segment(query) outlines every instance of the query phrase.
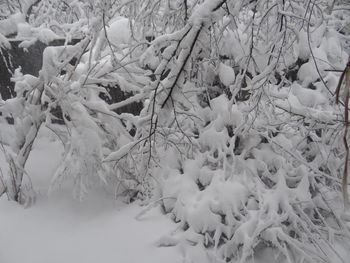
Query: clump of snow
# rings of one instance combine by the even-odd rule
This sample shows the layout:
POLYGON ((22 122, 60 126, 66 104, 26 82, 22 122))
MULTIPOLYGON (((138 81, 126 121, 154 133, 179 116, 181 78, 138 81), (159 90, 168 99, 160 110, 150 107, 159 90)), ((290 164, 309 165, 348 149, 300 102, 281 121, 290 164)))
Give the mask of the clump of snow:
POLYGON ((130 23, 131 23, 129 19, 124 17, 118 17, 118 18, 111 22, 109 26, 107 26, 107 34, 110 41, 114 46, 117 46, 121 44, 126 44, 130 43, 130 42, 132 35, 130 28, 130 23))
POLYGON ((247 201, 248 193, 245 187, 241 184, 237 182, 229 180, 225 180, 223 174, 220 174, 220 171, 216 171, 212 181, 205 190, 199 191, 196 185, 186 172, 184 175, 176 175, 174 174, 167 179, 163 188, 163 195, 169 197, 174 197, 174 200, 163 200, 167 211, 172 210, 177 219, 183 223, 187 222, 192 229, 199 234, 208 231, 215 231, 220 224, 221 220, 220 215, 225 214, 226 216, 226 221, 230 223, 234 222, 233 215, 239 212, 243 204, 247 201))
MULTIPOLYGON (((298 72, 298 77, 303 83, 304 88, 312 82, 315 82, 319 77, 318 73, 313 61, 311 60, 301 66, 298 72)), ((326 55, 324 51, 320 49, 319 50, 322 55, 323 53, 323 58, 326 58, 326 55)))
POLYGON ((16 13, 3 20, 0 21, 0 34, 5 35, 3 36, 8 36, 12 34, 16 34, 18 29, 18 24, 23 23, 25 22, 25 18, 23 14, 19 13, 16 13))
POLYGON ((41 28, 37 30, 36 30, 35 34, 38 40, 46 44, 48 44, 54 40, 59 38, 59 36, 57 35, 51 30, 47 28, 41 28))
POLYGON ((343 54, 341 45, 339 40, 336 36, 332 36, 327 39, 327 56, 329 60, 333 65, 338 66, 340 65, 338 63, 342 61, 343 54))
POLYGON ((32 37, 33 33, 32 31, 32 27, 27 23, 22 23, 18 24, 18 29, 17 38, 21 39, 22 38, 27 38, 32 37))
POLYGON ((291 87, 292 94, 297 97, 297 98, 302 105, 309 107, 315 107, 319 105, 323 105, 327 103, 327 98, 320 92, 321 91, 304 88, 298 84, 294 82, 291 87))
POLYGON ((79 51, 79 47, 67 45, 67 46, 52 47, 48 47, 44 49, 43 56, 43 65, 42 69, 40 73, 43 77, 45 82, 49 82, 52 78, 56 77, 57 75, 63 67, 68 66, 68 63, 70 59, 74 57, 75 54, 79 51))
POLYGON ((300 30, 298 36, 299 41, 298 42, 298 57, 303 60, 307 60, 308 59, 310 55, 310 51, 308 43, 308 39, 307 32, 305 32, 304 30, 300 30))
POLYGON ((220 7, 224 2, 225 1, 219 0, 213 0, 209 1, 207 0, 200 4, 195 10, 191 16, 189 20, 190 23, 197 26, 205 22, 210 21, 210 19, 213 14, 212 14, 215 9, 220 7))
POLYGON ((235 74, 234 70, 230 67, 222 63, 220 63, 218 70, 219 77, 221 81, 224 85, 228 87, 232 84, 234 83, 235 79, 235 74))

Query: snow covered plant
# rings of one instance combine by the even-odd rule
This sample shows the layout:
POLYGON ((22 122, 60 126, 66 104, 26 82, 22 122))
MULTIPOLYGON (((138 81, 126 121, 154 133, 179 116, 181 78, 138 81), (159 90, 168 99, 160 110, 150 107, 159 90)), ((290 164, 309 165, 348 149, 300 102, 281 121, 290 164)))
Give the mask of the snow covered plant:
MULTIPOLYGON (((349 19, 348 4, 322 1, 204 1, 200 5, 187 0, 191 15, 183 27, 157 37, 141 57, 142 66, 154 70, 155 80, 145 88, 153 90, 142 113, 143 126, 138 129, 148 166, 159 185, 159 198, 166 213, 171 213, 183 231, 161 239, 159 244, 164 246, 182 244, 208 248, 210 261, 244 262, 261 254, 268 246, 275 250, 276 262, 332 262, 338 260, 345 262, 335 248, 335 244, 342 243, 349 249, 349 219, 343 212, 343 202, 341 194, 344 162, 346 155, 342 139, 344 131, 343 110, 336 105, 334 95, 340 75, 348 60, 349 44, 349 19)), ((107 159, 117 161, 135 146, 133 142, 126 148, 110 155, 107 159)))
MULTIPOLYGON (((10 199, 23 203, 32 200, 33 194, 28 177, 24 177, 24 168, 40 128, 45 125, 55 133, 64 145, 65 152, 61 163, 54 176, 53 187, 62 183, 66 177, 74 180, 74 193, 77 198, 82 199, 88 188, 98 181, 106 184, 109 179, 124 186, 139 185, 130 169, 123 168, 123 176, 113 169, 114 163, 102 162, 105 156, 133 140, 132 131, 136 125, 136 120, 132 114, 124 113, 118 115, 115 111, 128 104, 143 99, 140 95, 141 88, 148 80, 134 57, 134 48, 130 28, 130 22, 127 18, 115 15, 118 6, 109 6, 108 2, 91 4, 88 0, 75 3, 80 9, 79 20, 70 21, 71 24, 60 24, 60 30, 54 28, 55 32, 44 28, 35 27, 35 22, 44 18, 51 19, 46 15, 32 18, 32 24, 17 20, 16 29, 18 34, 23 37, 25 27, 26 38, 21 45, 26 48, 38 39, 42 41, 48 35, 66 33, 60 37, 65 37, 68 41, 79 33, 84 37, 75 45, 68 45, 46 48, 43 54, 43 66, 38 77, 22 74, 19 68, 13 77, 17 97, 1 102, 2 118, 13 117, 16 136, 13 142, 7 142, 11 147, 5 147, 10 167, 7 180, 2 180, 1 192, 6 191, 10 199), (109 97, 106 87, 115 87, 135 95, 127 100, 109 105, 100 97, 109 97), (59 116, 65 125, 54 125, 53 121, 59 116)), ((52 1, 42 1, 35 7, 40 9, 39 15, 45 10, 51 10, 52 6, 44 7, 52 1)), ((57 22, 50 20, 51 24, 57 22)))
POLYGON ((44 124, 56 133, 64 145, 65 152, 60 166, 54 176, 54 185, 60 184, 66 177, 74 180, 74 194, 82 199, 89 187, 101 182, 113 185, 129 199, 142 198, 161 203, 165 213, 169 213, 179 225, 178 231, 160 240, 159 245, 180 245, 190 249, 203 251, 209 262, 246 262, 272 249, 276 262, 324 262, 343 261, 336 248, 339 243, 350 249, 349 216, 344 212, 342 192, 347 193, 343 165, 347 159, 347 129, 349 76, 339 81, 348 60, 350 49, 349 1, 304 0, 296 1, 272 0, 205 0, 165 1, 157 0, 135 1, 71 1, 70 11, 53 22, 44 10, 52 10, 53 1, 46 0, 32 8, 34 16, 28 16, 32 30, 18 31, 36 38, 42 35, 39 23, 44 23, 51 31, 68 39, 78 33, 83 37, 79 44, 45 48, 43 68, 38 77, 24 75, 18 70, 15 75, 17 97, 0 103, 3 116, 14 117, 17 136, 9 152, 10 176, 5 186, 10 198, 19 201, 26 198, 22 185, 25 164, 39 128, 44 124), (100 98, 107 85, 131 93, 131 97, 109 104, 100 98), (139 101, 144 105, 139 115, 117 111, 126 105, 139 101), (52 125, 53 111, 60 108, 64 125, 52 125))

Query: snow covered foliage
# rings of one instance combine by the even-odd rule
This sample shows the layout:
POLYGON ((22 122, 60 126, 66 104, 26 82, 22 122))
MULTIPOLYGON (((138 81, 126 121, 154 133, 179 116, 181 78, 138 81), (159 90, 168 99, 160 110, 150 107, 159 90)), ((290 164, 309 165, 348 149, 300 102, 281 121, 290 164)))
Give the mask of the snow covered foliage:
MULTIPOLYGON (((161 202, 164 212, 170 214, 179 225, 179 230, 160 240, 159 246, 180 245, 202 251, 209 262, 245 262, 259 256, 267 248, 272 248, 277 262, 345 262, 334 248, 336 243, 343 243, 346 249, 350 248, 350 215, 344 212, 342 191, 346 192, 347 183, 344 168, 347 152, 342 139, 347 137, 345 126, 350 73, 340 88, 340 103, 336 104, 335 95, 341 73, 347 65, 350 49, 350 4, 346 1, 213 0, 195 1, 71 1, 70 5, 62 9, 64 16, 47 16, 59 11, 60 1, 44 0, 34 6, 27 22, 29 29, 19 23, 17 32, 20 36, 49 38, 54 34, 69 39, 80 35, 83 39, 75 46, 49 47, 44 50, 43 68, 38 78, 17 72, 15 76, 17 97, 0 103, 3 117, 13 116, 17 135, 9 152, 10 176, 6 188, 12 199, 19 201, 26 159, 40 126, 44 124, 55 132, 64 145, 65 153, 54 177, 53 186, 58 185, 65 179, 73 179, 75 196, 82 199, 90 187, 100 183, 115 187, 117 193, 131 200, 139 198, 161 202), (133 95, 125 100, 108 104, 100 97, 106 86, 117 87, 133 95), (141 114, 115 113, 123 106, 140 101, 144 104, 141 114), (56 108, 61 109, 64 125, 52 125, 56 108)), ((188 258, 188 262, 204 262, 197 258, 188 258)))

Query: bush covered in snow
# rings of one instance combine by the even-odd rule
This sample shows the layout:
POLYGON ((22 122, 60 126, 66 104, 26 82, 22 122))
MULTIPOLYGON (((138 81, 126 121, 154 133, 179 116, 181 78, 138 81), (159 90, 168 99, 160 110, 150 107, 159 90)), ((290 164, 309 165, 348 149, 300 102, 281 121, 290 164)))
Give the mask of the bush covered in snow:
MULTIPOLYGON (((65 153, 54 177, 53 187, 67 178, 74 179, 74 194, 81 199, 97 182, 109 185, 129 200, 139 198, 156 202, 179 223, 179 231, 160 240, 159 245, 185 245, 203 249, 211 261, 245 262, 269 247, 274 249, 277 261, 298 262, 345 262, 334 248, 336 243, 343 243, 350 249, 349 215, 344 212, 347 202, 347 183, 343 165, 347 160, 347 123, 350 80, 349 54, 350 6, 347 1, 265 1, 226 0, 186 1, 71 1, 70 6, 61 9, 65 16, 48 16, 55 6, 48 0, 32 5, 27 21, 17 20, 17 32, 29 38, 50 38, 55 35, 69 39, 78 35, 84 38, 74 46, 45 48, 43 68, 38 78, 16 72, 15 77, 17 97, 0 103, 3 117, 14 117, 17 135, 7 152, 10 168, 7 178, 2 181, 9 198, 23 202, 28 201, 29 192, 23 186, 27 180, 23 177, 25 164, 38 131, 43 124, 52 129, 64 145, 65 153), (134 95, 122 102, 108 104, 99 97, 106 85, 117 86, 134 95), (118 114, 114 110, 136 101, 142 101, 144 106, 139 116, 127 113, 118 114), (52 125, 52 109, 57 107, 63 111, 64 127, 52 125), (339 82, 342 71, 345 77, 339 82), (74 57, 77 63, 69 63, 74 57), (340 99, 337 104, 336 93, 340 99)), ((0 22, 0 41, 6 33, 1 26, 15 16, 10 17, 0 22)))

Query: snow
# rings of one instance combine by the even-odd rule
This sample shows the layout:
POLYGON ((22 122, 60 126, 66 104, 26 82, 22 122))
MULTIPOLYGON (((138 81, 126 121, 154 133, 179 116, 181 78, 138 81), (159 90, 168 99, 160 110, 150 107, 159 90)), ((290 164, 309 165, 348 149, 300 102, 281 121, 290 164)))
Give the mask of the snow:
POLYGON ((68 46, 60 46, 56 47, 52 46, 45 48, 44 52, 43 53, 43 66, 41 72, 40 72, 44 79, 46 83, 48 82, 58 74, 63 66, 67 66, 68 63, 71 58, 79 51, 79 47, 67 45, 68 46))
POLYGON ((21 23, 17 25, 18 29, 17 38, 27 38, 32 37, 33 32, 32 31, 32 27, 27 23, 21 23))
POLYGON ((206 0, 196 8, 196 9, 191 16, 189 20, 190 20, 190 24, 197 25, 197 26, 204 22, 205 22, 209 21, 210 15, 211 17, 213 11, 214 11, 224 3, 226 1, 220 0, 206 0))
MULTIPOLYGON (((304 88, 312 82, 314 82, 320 77, 318 73, 313 60, 309 60, 309 61, 301 66, 298 72, 298 77, 303 83, 304 88)), ((317 64, 321 75, 321 77, 324 72, 323 70, 328 68, 330 66, 326 63, 327 59, 327 55, 325 51, 325 47, 321 46, 321 47, 313 49, 313 53, 316 60, 317 58, 317 64)), ((323 44, 326 45, 326 43, 323 44)))
POLYGON ((225 86, 229 86, 234 83, 235 79, 235 74, 234 69, 222 63, 220 63, 219 68, 219 77, 221 81, 225 86))
POLYGON ((296 83, 293 83, 291 87, 292 91, 292 94, 297 97, 297 98, 302 105, 310 107, 314 107, 318 105, 326 104, 328 100, 327 99, 326 97, 322 95, 319 91, 315 90, 309 89, 304 88, 296 83))
POLYGON ((299 32, 298 39, 299 37, 298 45, 298 49, 299 53, 298 57, 301 59, 305 60, 309 58, 310 54, 310 50, 308 44, 308 40, 307 33, 303 30, 299 32))
POLYGON ((48 44, 54 40, 60 37, 57 35, 51 30, 47 28, 41 28, 36 32, 38 40, 46 44, 48 44))
MULTIPOLYGON (((153 208, 138 219, 134 218, 145 208, 137 204, 128 205, 117 201, 112 197, 101 191, 92 192, 83 203, 73 199, 70 189, 63 187, 48 196, 47 191, 52 176, 60 158, 63 149, 61 144, 46 129, 40 132, 39 137, 35 144, 27 165, 27 172, 31 175, 33 183, 38 194, 36 204, 26 209, 16 203, 7 201, 5 194, 0 200, 0 263, 7 263, 33 262, 38 263, 80 263, 112 262, 177 263, 182 262, 182 256, 178 247, 156 247, 159 237, 172 231, 175 227, 172 221, 161 213, 159 207, 153 208)), ((3 172, 7 171, 4 156, 0 152, 0 166, 3 172)))
MULTIPOLYGON (((27 163, 22 188, 31 182, 37 194, 37 202, 27 209, 6 200, 6 194, 0 200, 0 263, 39 262, 176 262, 190 263, 223 262, 256 262, 313 261, 340 262, 333 258, 332 246, 346 259, 349 243, 338 249, 339 232, 347 234, 338 185, 343 161, 340 132, 341 114, 333 104, 333 100, 321 81, 322 76, 333 92, 340 74, 327 70, 343 68, 347 60, 346 45, 339 35, 340 29, 331 29, 331 24, 338 21, 330 16, 319 19, 317 10, 302 3, 286 3, 281 11, 277 0, 275 5, 244 5, 241 1, 204 0, 188 5, 190 19, 185 21, 174 11, 182 6, 156 4, 150 9, 147 1, 134 1, 131 8, 111 10, 111 14, 126 16, 108 17, 106 28, 102 28, 101 5, 90 0, 92 13, 84 14, 83 6, 73 1, 80 22, 62 25, 57 21, 49 30, 40 18, 32 28, 22 17, 14 15, 0 22, 0 45, 10 45, 5 38, 9 31, 24 39, 19 47, 28 47, 38 39, 46 43, 57 37, 51 29, 73 38, 74 32, 85 32, 87 38, 75 46, 47 47, 43 55, 43 69, 38 78, 22 75, 19 69, 15 74, 17 98, 3 102, 3 113, 15 116, 15 141, 11 146, 14 152, 30 150, 37 131, 36 124, 41 125, 39 99, 42 89, 29 92, 35 87, 45 87, 42 104, 49 101, 60 106, 68 120, 65 126, 52 126, 61 135, 64 146, 46 128, 41 130, 27 163), (136 95, 124 101, 108 105, 97 97, 102 85, 117 85, 124 91, 134 91, 136 95), (146 101, 141 116, 111 113, 109 109, 115 109, 132 101, 146 101), (134 195, 134 189, 140 199, 129 205, 115 199, 122 190, 115 187, 118 182, 134 195), (149 31, 155 40, 147 44, 141 31, 149 31), (69 62, 71 57, 82 57, 76 70, 69 62), (247 101, 236 95, 241 88, 249 93, 247 101), (285 16, 281 24, 287 31, 274 22, 277 14, 285 16), (134 138, 128 132, 134 124, 137 130, 134 138), (310 13, 309 23, 298 19, 310 13), (205 101, 196 93, 206 91, 205 101), (141 206, 144 197, 150 206, 141 206), (147 79, 151 73, 156 81, 147 79), (34 100, 26 99, 29 93, 34 100), (338 229, 335 221, 342 223, 338 229), (321 238, 330 239, 327 244, 321 238), (226 93, 228 87, 232 96, 226 93)), ((10 150, 11 132, 0 134, 6 148, 10 150)), ((21 153, 15 159, 20 170, 25 165, 26 155, 21 153)), ((0 153, 0 166, 6 176, 5 158, 0 153)), ((12 199, 18 199, 17 192, 12 191, 12 199)), ((1 132, 9 127, 1 125, 1 132)))
POLYGON ((127 144, 122 146, 120 149, 115 152, 111 153, 108 157, 106 157, 104 161, 106 162, 115 161, 119 161, 122 157, 126 156, 137 143, 138 142, 131 142, 127 144))
POLYGON ((120 44, 126 44, 130 43, 132 37, 130 27, 130 23, 129 19, 123 17, 119 17, 114 21, 110 24, 110 26, 106 28, 108 38, 113 45, 116 46, 120 44))
POLYGON ((18 27, 17 29, 18 24, 23 23, 25 20, 24 15, 20 13, 17 13, 10 16, 6 19, 0 21, 0 34, 6 36, 17 33, 18 27))
POLYGON ((7 238, 0 238, 0 262, 7 263, 34 262, 38 263, 57 262, 75 263, 82 262, 86 263, 105 262, 143 262, 147 263, 182 262, 176 248, 157 248, 155 243, 160 235, 169 231, 173 224, 156 209, 149 212, 139 222, 134 218, 141 209, 138 205, 125 206, 106 199, 97 200, 93 203, 77 203, 73 204, 64 198, 51 198, 47 200, 41 200, 33 207, 26 209, 2 199, 0 205, 2 213, 0 219, 2 236, 7 238))

